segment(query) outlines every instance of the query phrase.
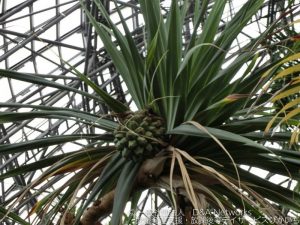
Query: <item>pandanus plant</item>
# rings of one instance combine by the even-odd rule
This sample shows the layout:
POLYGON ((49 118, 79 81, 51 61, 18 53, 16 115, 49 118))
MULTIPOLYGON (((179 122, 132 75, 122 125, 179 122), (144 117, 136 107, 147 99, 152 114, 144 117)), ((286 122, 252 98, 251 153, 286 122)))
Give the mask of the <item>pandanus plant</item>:
POLYGON ((110 110, 109 115, 96 115, 89 112, 66 108, 10 103, 1 103, 2 107, 14 108, 15 112, 0 112, 1 123, 38 118, 57 118, 76 121, 102 129, 104 133, 59 136, 0 145, 0 155, 15 154, 38 148, 52 146, 80 139, 90 139, 89 145, 81 150, 54 156, 16 168, 10 168, 0 176, 1 180, 21 174, 46 168, 38 179, 20 191, 1 208, 2 218, 8 218, 22 224, 30 224, 14 211, 14 207, 33 198, 39 198, 28 216, 35 217, 33 224, 79 224, 84 225, 101 224, 100 219, 110 215, 112 225, 130 222, 130 216, 123 222, 125 206, 129 201, 134 209, 144 190, 153 189, 162 196, 165 204, 183 215, 184 223, 191 224, 194 216, 201 220, 202 215, 192 213, 204 210, 216 210, 225 214, 229 211, 244 212, 221 222, 220 215, 213 214, 213 224, 250 224, 253 220, 260 224, 281 224, 279 219, 285 210, 300 211, 299 194, 278 184, 273 183, 242 168, 242 165, 259 168, 283 176, 294 182, 299 180, 300 153, 291 146, 285 144, 296 134, 287 130, 283 132, 272 125, 284 123, 292 128, 298 126, 298 99, 277 111, 271 103, 297 92, 298 78, 293 79, 293 83, 276 93, 271 93, 271 84, 299 70, 297 64, 300 54, 286 55, 274 61, 265 59, 270 50, 265 44, 267 39, 276 34, 280 19, 260 36, 251 40, 240 49, 230 53, 234 41, 263 4, 263 0, 248 0, 233 17, 220 29, 221 20, 227 1, 180 1, 172 0, 168 13, 162 13, 159 0, 138 0, 140 11, 144 20, 144 44, 142 48, 136 43, 116 2, 116 9, 122 25, 122 31, 116 26, 100 0, 93 0, 101 13, 102 23, 98 22, 89 11, 85 1, 80 0, 82 8, 111 58, 114 66, 125 84, 133 103, 129 105, 114 98, 98 86, 88 77, 75 68, 71 68, 77 76, 94 90, 93 95, 32 74, 22 74, 14 71, 0 70, 1 76, 51 87, 64 91, 74 92, 106 105, 110 110), (40 196, 44 190, 32 192, 33 188, 48 180, 62 183, 53 192, 40 196), (186 24, 193 27, 193 32, 187 42, 183 37, 186 24), (21 108, 31 108, 29 112, 17 112, 21 108), (62 175, 69 175, 67 179, 53 179, 62 175), (276 143, 287 148, 283 149, 269 143, 276 143))

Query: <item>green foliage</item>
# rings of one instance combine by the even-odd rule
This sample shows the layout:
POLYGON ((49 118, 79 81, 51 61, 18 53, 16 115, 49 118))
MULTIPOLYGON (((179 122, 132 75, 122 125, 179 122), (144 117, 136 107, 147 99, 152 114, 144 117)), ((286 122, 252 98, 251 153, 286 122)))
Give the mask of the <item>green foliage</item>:
MULTIPOLYGON (((227 1, 219 0, 214 1, 208 15, 206 13, 211 1, 195 1, 194 11, 190 20, 194 29, 188 42, 183 39, 183 27, 187 21, 191 2, 172 0, 168 14, 161 13, 159 0, 139 0, 140 7, 145 23, 145 55, 141 54, 124 19, 116 0, 115 5, 123 26, 124 34, 117 28, 100 0, 93 0, 106 22, 105 25, 98 22, 89 11, 85 1, 80 0, 83 10, 103 43, 137 108, 138 112, 129 112, 127 106, 114 99, 73 67, 75 74, 95 91, 95 96, 30 74, 23 75, 17 72, 0 70, 1 76, 56 88, 62 91, 74 92, 103 103, 110 107, 112 120, 105 117, 75 110, 33 105, 1 103, 0 107, 21 108, 32 108, 30 112, 0 112, 0 122, 5 123, 36 118, 57 118, 77 121, 106 130, 106 134, 70 135, 29 141, 22 143, 0 145, 0 155, 26 152, 28 150, 56 145, 80 139, 91 140, 90 147, 76 152, 51 157, 41 161, 10 170, 0 176, 0 180, 43 168, 47 168, 36 181, 17 194, 14 205, 9 201, 6 216, 17 221, 22 220, 10 212, 15 204, 22 200, 25 193, 51 177, 76 171, 63 185, 36 203, 31 214, 37 213, 38 219, 48 224, 61 213, 62 208, 66 212, 77 208, 75 219, 77 225, 85 210, 94 202, 111 191, 115 190, 111 224, 116 225, 120 224, 126 203, 131 200, 137 202, 135 191, 155 187, 167 189, 167 193, 164 197, 173 203, 172 208, 186 210, 178 201, 183 196, 186 204, 198 209, 205 207, 221 210, 247 210, 252 212, 252 218, 270 218, 265 224, 271 224, 272 217, 281 215, 278 205, 284 209, 300 212, 300 194, 259 177, 241 168, 241 165, 253 166, 267 171, 285 176, 290 180, 299 181, 300 153, 289 148, 280 150, 272 148, 264 142, 270 141, 282 145, 288 143, 294 134, 288 130, 270 133, 269 129, 273 123, 285 121, 288 125, 295 126, 299 125, 299 108, 294 109, 294 113, 281 118, 280 114, 291 105, 287 105, 277 114, 266 105, 273 100, 283 97, 279 95, 273 97, 268 94, 268 85, 279 77, 287 75, 300 69, 296 66, 286 70, 280 69, 284 63, 299 60, 299 54, 272 61, 264 61, 265 50, 261 49, 261 43, 276 29, 276 24, 260 36, 232 54, 229 52, 236 38, 263 4, 263 0, 248 0, 220 32, 221 20, 227 1), (140 172, 147 169, 147 183, 139 184, 140 172), (123 157, 129 149, 133 151, 129 153, 144 157, 123 157), (156 118, 145 125, 147 118, 156 118), (81 187, 85 187, 83 194, 78 194, 81 187), (148 149, 152 154, 144 154, 148 149), (148 111, 147 115, 140 114, 148 111), (164 121, 164 125, 158 123, 164 121)), ((280 94, 285 96, 299 92, 297 80, 295 85, 280 94)), ((295 104, 291 101, 292 106, 299 106, 299 100, 295 104)))

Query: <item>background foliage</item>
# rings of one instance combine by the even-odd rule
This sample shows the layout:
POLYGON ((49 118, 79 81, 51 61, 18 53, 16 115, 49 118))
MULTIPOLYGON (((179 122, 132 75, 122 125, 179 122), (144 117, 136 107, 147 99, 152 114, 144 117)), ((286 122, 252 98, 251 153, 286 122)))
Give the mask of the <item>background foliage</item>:
MULTIPOLYGON (((255 167, 284 176, 290 181, 297 182, 299 178, 298 128, 299 124, 298 73, 299 69, 297 36, 292 33, 293 23, 283 24, 279 18, 260 36, 251 40, 240 49, 230 52, 236 38, 263 5, 264 1, 247 1, 235 15, 220 29, 221 20, 227 1, 214 1, 212 6, 209 1, 194 1, 191 8, 190 1, 172 1, 169 12, 163 14, 159 1, 139 0, 140 8, 145 22, 143 42, 145 47, 140 48, 136 43, 115 0, 117 12, 123 26, 117 27, 100 0, 94 0, 92 4, 100 11, 102 20, 97 20, 86 1, 80 1, 82 8, 111 58, 116 69, 125 83, 136 109, 132 112, 127 102, 117 100, 100 87, 90 78, 66 62, 75 75, 92 89, 93 93, 85 92, 35 74, 25 74, 10 70, 0 70, 0 76, 51 87, 70 93, 76 93, 86 98, 104 104, 109 110, 108 114, 99 114, 81 110, 20 103, 1 103, 2 107, 13 109, 1 112, 0 120, 2 124, 37 118, 74 120, 88 126, 101 129, 104 133, 91 132, 87 134, 58 136, 1 145, 0 152, 2 156, 23 153, 34 148, 42 148, 82 139, 89 140, 83 149, 49 157, 42 160, 9 169, 0 175, 1 180, 45 168, 37 179, 20 190, 0 208, 3 216, 23 224, 28 224, 13 211, 15 207, 41 194, 45 190, 32 189, 48 182, 59 183, 59 187, 46 195, 42 195, 31 210, 30 216, 35 218, 32 224, 50 224, 58 217, 61 224, 96 224, 97 220, 112 213, 111 224, 119 224, 126 204, 130 200, 134 210, 143 190, 152 189, 164 200, 164 204, 183 213, 187 221, 193 209, 216 209, 222 212, 244 210, 251 212, 250 218, 241 217, 233 224, 248 224, 247 220, 254 219, 263 224, 278 224, 271 218, 284 217, 287 211, 299 212, 299 193, 271 182, 242 169, 241 165, 255 167), (155 150, 148 156, 144 146, 140 157, 132 157, 136 152, 130 151, 130 157, 124 157, 125 147, 116 149, 115 145, 118 132, 123 127, 126 138, 130 132, 147 140, 155 150), (128 124, 140 113, 149 118, 162 118, 166 132, 163 136, 152 137, 139 133, 128 124), (182 38, 185 24, 192 23, 193 31, 187 42, 182 38), (278 37, 287 38, 282 51, 277 42, 278 37), (31 110, 24 112, 17 110, 26 108, 31 110)), ((131 223, 130 215, 125 222, 131 223)), ((129 141, 124 144, 129 148, 129 141)))

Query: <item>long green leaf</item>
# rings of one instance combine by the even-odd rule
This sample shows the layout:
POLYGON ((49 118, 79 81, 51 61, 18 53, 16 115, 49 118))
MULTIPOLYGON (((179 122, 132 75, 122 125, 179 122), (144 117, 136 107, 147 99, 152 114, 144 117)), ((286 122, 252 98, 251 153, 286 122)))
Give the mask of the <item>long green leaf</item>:
MULTIPOLYGON (((226 4, 226 1, 221 0, 217 0, 214 4, 212 9, 207 19, 204 24, 203 31, 202 31, 200 36, 195 43, 195 45, 204 44, 209 44, 214 42, 214 39, 219 27, 219 25, 224 8, 226 4)), ((200 71, 202 74, 203 70, 207 65, 204 64, 207 59, 207 55, 206 55, 209 50, 212 49, 210 46, 206 46, 201 49, 202 51, 198 50, 194 57, 193 56, 193 61, 190 65, 191 68, 188 80, 189 80, 189 86, 193 86, 195 84, 192 84, 198 80, 200 76, 198 77, 200 71)), ((218 51, 214 51, 215 53, 218 51)))
MULTIPOLYGON (((221 140, 223 140, 241 143, 261 149, 267 150, 264 146, 257 143, 249 139, 237 134, 223 130, 215 128, 209 127, 204 127, 206 130, 217 138, 221 140)), ((192 125, 188 124, 183 124, 179 126, 170 131, 169 134, 176 134, 190 136, 202 137, 209 138, 210 136, 205 132, 199 129, 192 125)))
POLYGON ((0 102, 0 107, 12 109, 17 108, 17 109, 22 108, 38 109, 45 110, 62 111, 67 111, 75 113, 84 114, 86 114, 90 116, 91 117, 96 117, 95 115, 88 112, 83 111, 75 109, 63 107, 59 107, 44 105, 36 105, 30 104, 16 103, 4 102, 0 102))
MULTIPOLYGON (((275 202, 280 205, 285 206, 286 206, 291 209, 293 209, 297 211, 300 211, 300 207, 299 200, 300 202, 300 197, 299 193, 296 193, 288 189, 264 179, 257 176, 241 169, 238 171, 241 173, 241 177, 243 177, 244 182, 247 182, 249 186, 259 193, 262 196, 275 202)), ((227 170, 227 172, 231 173, 225 168, 223 168, 219 170, 227 170)))
MULTIPOLYGON (((132 78, 134 79, 138 79, 139 81, 139 85, 142 85, 145 79, 145 77, 143 77, 145 72, 144 64, 144 60, 141 55, 138 48, 137 47, 136 41, 133 39, 132 34, 129 29, 127 25, 126 21, 121 12, 119 6, 118 8, 117 2, 118 1, 114 0, 115 5, 122 24, 125 32, 125 37, 127 41, 130 52, 132 56, 132 61, 135 68, 136 75, 137 76, 132 78)), ((143 104, 143 105, 146 103, 147 97, 146 95, 143 104)), ((115 29, 114 25, 113 27, 112 25, 112 29, 115 29)), ((111 25, 113 24, 111 20, 110 21, 111 25)), ((95 0, 98 1, 99 3, 99 0, 95 0)), ((116 29, 115 32, 116 34, 116 29)))
POLYGON ((83 91, 81 91, 75 88, 70 87, 66 85, 64 85, 45 79, 40 76, 36 76, 31 74, 21 73, 13 71, 0 69, 0 76, 1 76, 22 81, 31 83, 36 84, 42 85, 59 89, 63 91, 69 91, 74 92, 92 99, 96 100, 100 102, 103 102, 103 100, 94 95, 88 93, 83 91))
POLYGON ((111 97, 108 93, 103 90, 93 82, 86 76, 78 71, 77 69, 73 67, 67 62, 64 63, 66 63, 74 70, 76 75, 89 86, 93 89, 114 112, 119 113, 125 112, 129 110, 128 107, 123 104, 117 100, 111 97))
POLYGON ((28 141, 19 143, 11 144, 4 144, 0 145, 0 155, 13 154, 13 153, 24 152, 28 150, 47 147, 54 145, 57 145, 82 139, 88 139, 101 140, 112 141, 113 138, 112 135, 104 134, 93 135, 89 134, 79 134, 75 135, 63 135, 57 136, 38 139, 28 141))
POLYGON ((129 199, 129 196, 132 190, 132 188, 134 184, 134 179, 137 173, 140 166, 140 162, 128 161, 124 166, 124 167, 120 175, 116 188, 113 207, 112 214, 113 214, 111 222, 112 225, 119 225, 122 217, 122 214, 129 199))
POLYGON ((7 213, 9 212, 4 208, 5 207, 0 206, 0 219, 4 219, 2 218, 8 213, 8 215, 7 214, 6 219, 15 221, 16 222, 22 225, 29 225, 31 224, 27 222, 16 214, 16 213, 11 212, 7 213))
MULTIPOLYGON (((52 165, 60 160, 64 157, 70 154, 61 154, 63 155, 52 156, 54 157, 48 157, 44 159, 42 159, 37 162, 21 166, 11 170, 5 173, 0 175, 0 180, 11 177, 14 177, 18 175, 28 173, 26 172, 36 171, 52 165)), ((69 153, 71 154, 73 153, 69 153)))
POLYGON ((172 75, 167 74, 167 61, 166 63, 167 57, 165 56, 169 53, 167 33, 168 31, 167 26, 168 28, 167 22, 164 21, 164 17, 160 10, 160 1, 154 0, 155 1, 140 0, 141 11, 145 21, 146 39, 147 47, 154 43, 155 40, 156 45, 154 49, 156 50, 151 53, 152 63, 149 69, 145 75, 151 81, 149 89, 153 89, 153 99, 150 99, 153 101, 157 99, 155 102, 158 106, 157 114, 158 113, 166 118, 168 118, 167 102, 170 97, 172 98, 170 91, 171 80, 168 78, 172 75))
MULTIPOLYGON (((132 69, 133 63, 132 58, 129 47, 124 38, 117 29, 113 23, 112 28, 118 40, 118 44, 120 45, 121 51, 117 48, 116 44, 112 41, 110 36, 108 35, 107 30, 102 27, 95 19, 87 9, 82 0, 80 2, 85 12, 88 17, 90 22, 92 23, 95 30, 101 39, 116 68, 121 75, 131 93, 131 95, 135 102, 138 108, 142 108, 143 103, 142 102, 143 97, 141 87, 142 81, 144 81, 139 78, 139 74, 135 73, 133 67, 132 69)), ((98 7, 102 12, 105 17, 107 13, 103 9, 103 7, 100 1, 96 1, 98 7)))
POLYGON ((109 120, 92 116, 82 113, 73 112, 67 111, 45 110, 39 110, 41 111, 21 112, 0 112, 0 123, 14 122, 17 121, 30 119, 41 118, 58 118, 61 116, 65 117, 69 119, 74 119, 72 118, 83 120, 82 122, 87 121, 88 123, 96 126, 97 125, 102 128, 106 130, 112 130, 116 128, 117 124, 117 123, 114 122, 109 120))
POLYGON ((85 209, 97 198, 95 197, 103 196, 103 194, 105 194, 103 190, 106 183, 110 182, 110 180, 115 178, 116 175, 119 175, 126 161, 125 159, 121 157, 121 156, 118 151, 117 153, 116 153, 112 156, 110 160, 102 171, 101 175, 97 181, 95 183, 91 191, 89 196, 85 202, 83 206, 78 212, 76 217, 76 221, 79 221, 80 217, 85 209))
MULTIPOLYGON (((202 51, 198 53, 200 57, 194 56, 194 60, 195 64, 190 64, 190 73, 196 75, 192 75, 193 79, 190 80, 191 88, 189 94, 188 92, 189 106, 187 112, 189 119, 193 118, 193 116, 201 106, 201 102, 203 101, 203 93, 207 94, 198 90, 205 88, 208 83, 215 78, 216 74, 220 71, 222 66, 225 62, 224 60, 227 52, 229 49, 232 43, 238 34, 243 29, 245 25, 250 19, 257 11, 261 5, 263 1, 259 0, 260 1, 248 1, 225 27, 224 31, 220 35, 215 42, 213 43, 221 49, 216 51, 214 47, 206 47, 206 52, 202 47, 201 49, 202 51), (193 113, 190 112, 193 110, 193 113)), ((217 90, 213 87, 208 90, 217 90)), ((232 79, 236 74, 231 74, 232 79)))

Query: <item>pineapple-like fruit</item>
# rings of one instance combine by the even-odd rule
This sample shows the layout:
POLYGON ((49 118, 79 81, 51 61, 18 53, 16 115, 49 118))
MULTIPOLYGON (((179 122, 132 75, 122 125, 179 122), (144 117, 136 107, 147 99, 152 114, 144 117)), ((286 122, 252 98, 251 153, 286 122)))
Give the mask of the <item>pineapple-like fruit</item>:
POLYGON ((114 142, 117 149, 122 153, 123 157, 128 158, 135 159, 146 158, 150 158, 156 154, 163 147, 163 143, 165 131, 163 119, 150 113, 147 111, 139 111, 128 115, 121 122, 121 123, 114 133, 115 138, 114 142))

